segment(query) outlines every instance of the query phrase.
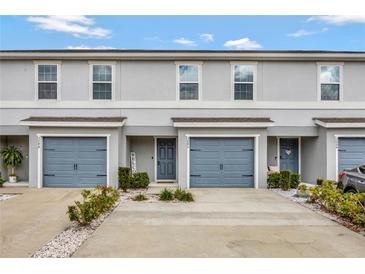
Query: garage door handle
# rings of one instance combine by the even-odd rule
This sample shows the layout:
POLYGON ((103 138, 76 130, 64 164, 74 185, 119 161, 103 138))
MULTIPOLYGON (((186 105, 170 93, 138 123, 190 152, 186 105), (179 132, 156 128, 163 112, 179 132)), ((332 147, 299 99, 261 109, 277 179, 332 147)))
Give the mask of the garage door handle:
POLYGON ((243 173, 242 177, 253 177, 253 175, 244 175, 243 173))
POLYGON ((201 151, 201 149, 190 149, 190 151, 201 151))
POLYGON ((96 149, 96 151, 106 151, 106 149, 96 149))
POLYGON ((197 175, 192 174, 192 175, 189 176, 193 177, 201 177, 201 175, 197 175))
POLYGON ((44 174, 44 176, 55 176, 55 174, 44 174))
POLYGON ((252 149, 242 149, 242 151, 255 151, 252 149))
POLYGON ((346 150, 344 149, 338 149, 339 152, 346 152, 346 150))
POLYGON ((98 174, 95 176, 100 177, 106 177, 106 175, 104 174, 98 174))

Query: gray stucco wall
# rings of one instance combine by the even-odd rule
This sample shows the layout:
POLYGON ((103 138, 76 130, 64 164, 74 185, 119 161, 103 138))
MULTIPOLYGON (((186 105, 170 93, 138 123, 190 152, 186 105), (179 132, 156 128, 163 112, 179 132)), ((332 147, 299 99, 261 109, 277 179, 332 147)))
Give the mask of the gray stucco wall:
POLYGON ((98 134, 106 134, 110 135, 109 140, 109 145, 108 149, 109 153, 109 174, 108 172, 109 180, 109 185, 114 187, 118 187, 118 147, 119 143, 118 136, 118 129, 112 128, 61 128, 39 127, 31 127, 29 137, 29 157, 31 160, 29 164, 29 187, 38 187, 38 183, 40 178, 38 178, 38 145, 40 141, 37 134, 50 134, 54 135, 63 136, 67 135, 69 136, 78 134, 87 137, 87 135, 98 134))
POLYGON ((277 138, 275 137, 268 136, 267 143, 267 165, 270 166, 278 166, 277 159, 277 138))
POLYGON ((141 136, 139 137, 131 137, 130 140, 130 152, 135 152, 136 154, 137 172, 147 172, 151 182, 155 181, 154 160, 154 138, 150 136, 151 137, 145 136, 141 136))
POLYGON ((188 168, 187 151, 189 146, 188 143, 188 139, 186 135, 192 134, 196 135, 203 134, 217 135, 221 136, 238 135, 254 135, 259 134, 258 147, 259 148, 258 155, 258 188, 266 188, 267 184, 267 136, 266 129, 219 129, 187 128, 180 128, 178 131, 178 153, 177 151, 178 159, 178 183, 182 188, 186 188, 188 180, 187 175, 188 168))

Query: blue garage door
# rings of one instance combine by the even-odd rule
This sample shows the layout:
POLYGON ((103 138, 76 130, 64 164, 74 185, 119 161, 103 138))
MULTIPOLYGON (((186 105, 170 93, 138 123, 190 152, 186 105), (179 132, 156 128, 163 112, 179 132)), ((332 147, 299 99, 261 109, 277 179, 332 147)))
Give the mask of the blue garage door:
POLYGON ((338 151, 338 171, 342 171, 346 168, 352 168, 359 165, 365 164, 365 138, 339 138, 338 151))
POLYGON ((43 139, 43 186, 48 187, 86 187, 94 187, 97 185, 106 185, 107 176, 106 163, 106 138, 59 138, 49 137, 43 139))
POLYGON ((229 188, 248 187, 246 188, 254 187, 254 138, 192 138, 190 144, 190 187, 222 187, 229 188))

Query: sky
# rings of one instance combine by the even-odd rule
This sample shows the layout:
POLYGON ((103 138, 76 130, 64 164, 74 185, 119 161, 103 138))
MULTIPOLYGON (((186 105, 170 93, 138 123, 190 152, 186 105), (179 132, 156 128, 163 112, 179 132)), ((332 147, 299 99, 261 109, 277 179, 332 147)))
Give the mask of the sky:
POLYGON ((4 50, 29 49, 142 49, 213 50, 330 50, 365 51, 365 16, 341 16, 337 15, 325 16, 58 16, 36 16, 0 16, 0 49, 4 50))

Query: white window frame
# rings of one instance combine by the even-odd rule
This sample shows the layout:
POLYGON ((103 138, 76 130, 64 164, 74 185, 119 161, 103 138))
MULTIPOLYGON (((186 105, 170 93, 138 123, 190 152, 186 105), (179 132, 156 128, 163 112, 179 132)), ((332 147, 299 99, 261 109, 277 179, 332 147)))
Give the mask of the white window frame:
POLYGON ((115 99, 115 72, 116 62, 89 61, 89 100, 94 101, 114 101, 115 99), (93 96, 93 83, 110 83, 106 81, 94 81, 93 78, 93 66, 95 65, 100 65, 111 66, 112 71, 111 73, 112 77, 111 86, 112 87, 111 94, 111 99, 94 99, 93 96))
POLYGON ((317 65, 317 100, 323 102, 342 102, 343 100, 343 92, 344 94, 343 87, 343 71, 344 63, 334 63, 330 62, 326 63, 322 62, 318 62, 317 65), (329 83, 325 82, 322 83, 321 80, 321 67, 323 66, 337 66, 339 67, 340 79, 339 77, 340 82, 333 82, 329 83), (339 97, 338 101, 328 100, 322 100, 321 97, 321 84, 335 84, 339 84, 339 97))
POLYGON ((61 98, 61 61, 34 61, 35 81, 34 80, 35 94, 35 101, 59 101, 61 98), (56 65, 57 67, 57 81, 39 81, 38 78, 38 66, 41 65, 56 65), (40 99, 39 96, 39 83, 56 83, 57 85, 57 98, 55 99, 40 99))
POLYGON ((187 101, 185 102, 194 101, 201 101, 202 99, 202 66, 203 62, 175 62, 176 66, 176 100, 179 101, 187 101), (184 82, 180 82, 180 75, 179 66, 181 66, 182 65, 197 66, 198 68, 198 82, 194 82, 190 81, 189 82, 185 81, 184 82), (180 83, 198 83, 198 99, 187 100, 185 99, 180 99, 180 83))
POLYGON ((231 101, 243 102, 248 101, 256 101, 257 99, 257 70, 258 62, 230 62, 231 64, 231 101), (249 84, 252 83, 253 85, 253 96, 252 100, 236 100, 234 95, 235 95, 234 85, 235 85, 234 69, 236 65, 251 66, 253 69, 253 82, 236 82, 239 83, 245 83, 249 84))

